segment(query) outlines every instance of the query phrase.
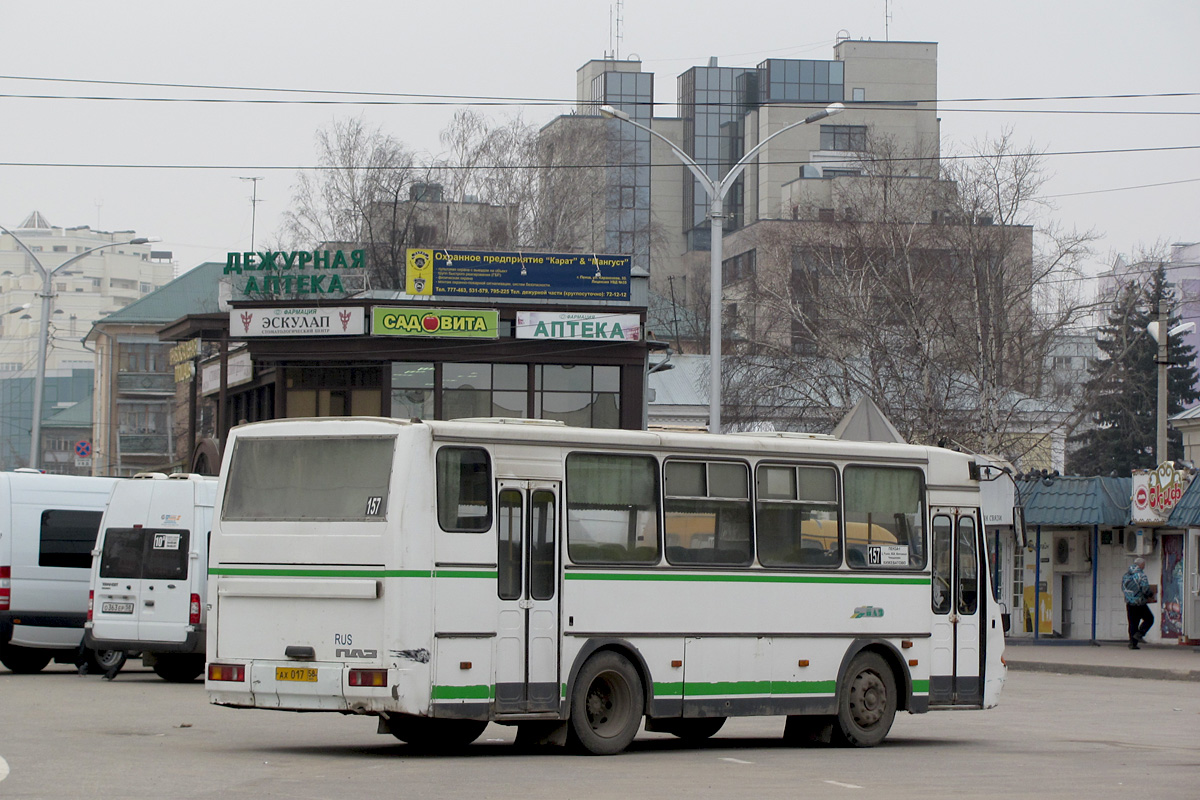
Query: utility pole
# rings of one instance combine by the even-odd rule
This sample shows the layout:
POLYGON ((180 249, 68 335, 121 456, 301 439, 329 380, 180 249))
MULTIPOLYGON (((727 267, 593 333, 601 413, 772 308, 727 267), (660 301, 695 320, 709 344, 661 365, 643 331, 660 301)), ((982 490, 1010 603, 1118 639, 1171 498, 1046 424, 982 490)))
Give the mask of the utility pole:
POLYGON ((1158 301, 1157 315, 1158 329, 1157 342, 1158 346, 1156 363, 1158 367, 1157 384, 1157 415, 1156 464, 1161 464, 1168 460, 1167 410, 1168 406, 1168 344, 1169 334, 1168 330, 1169 318, 1167 291, 1164 287, 1158 301))
POLYGON ((257 198, 257 182, 263 179, 262 175, 252 177, 239 177, 239 180, 252 182, 253 189, 251 202, 252 206, 252 226, 250 246, 252 253, 255 249, 256 206, 259 201, 257 198))

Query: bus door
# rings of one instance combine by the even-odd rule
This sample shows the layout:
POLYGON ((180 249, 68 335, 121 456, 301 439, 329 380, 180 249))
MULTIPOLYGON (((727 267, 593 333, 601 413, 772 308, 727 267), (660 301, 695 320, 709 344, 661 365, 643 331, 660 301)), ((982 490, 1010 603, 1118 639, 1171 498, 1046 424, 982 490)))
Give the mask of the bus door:
POLYGON ((981 531, 978 508, 934 508, 932 516, 931 576, 932 580, 931 607, 932 611, 930 705, 981 706, 983 701, 984 621, 987 600, 980 595, 988 584, 982 572, 985 562, 981 557, 981 531))
POLYGON ((497 591, 500 605, 497 629, 495 709, 496 714, 558 712, 560 702, 558 580, 558 482, 498 481, 498 526, 497 591))

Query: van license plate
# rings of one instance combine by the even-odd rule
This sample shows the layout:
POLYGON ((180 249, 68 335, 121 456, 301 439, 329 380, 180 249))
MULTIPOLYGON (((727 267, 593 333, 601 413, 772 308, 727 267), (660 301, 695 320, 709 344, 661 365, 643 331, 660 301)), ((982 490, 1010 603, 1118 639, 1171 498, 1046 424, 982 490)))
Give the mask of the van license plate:
POLYGON ((132 614, 134 610, 134 604, 130 602, 103 602, 101 606, 102 613, 117 614, 132 614))
POLYGON ((316 668, 308 668, 276 667, 276 681, 316 682, 318 671, 316 668))

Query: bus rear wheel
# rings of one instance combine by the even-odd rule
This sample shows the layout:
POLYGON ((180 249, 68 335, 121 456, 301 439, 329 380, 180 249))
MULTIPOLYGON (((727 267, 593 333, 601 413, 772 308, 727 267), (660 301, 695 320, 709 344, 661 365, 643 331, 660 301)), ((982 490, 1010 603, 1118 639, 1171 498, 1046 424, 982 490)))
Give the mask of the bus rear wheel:
POLYGON ((881 655, 871 652, 863 652, 854 657, 846 673, 838 698, 838 712, 833 731, 833 742, 845 746, 872 747, 883 741, 892 726, 897 705, 895 674, 881 655))
POLYGON ((396 738, 418 749, 433 751, 455 750, 468 746, 482 734, 487 725, 487 721, 440 719, 396 714, 389 717, 387 723, 389 732, 396 738))
POLYGON ((0 648, 0 662, 12 672, 18 674, 31 674, 39 672, 47 666, 53 656, 51 651, 8 644, 2 644, 0 648))
POLYGON ((623 751, 633 740, 640 726, 644 709, 644 695, 642 682, 637 672, 627 658, 615 652, 603 651, 589 658, 578 674, 572 694, 570 708, 569 740, 575 749, 595 755, 612 755, 623 751))

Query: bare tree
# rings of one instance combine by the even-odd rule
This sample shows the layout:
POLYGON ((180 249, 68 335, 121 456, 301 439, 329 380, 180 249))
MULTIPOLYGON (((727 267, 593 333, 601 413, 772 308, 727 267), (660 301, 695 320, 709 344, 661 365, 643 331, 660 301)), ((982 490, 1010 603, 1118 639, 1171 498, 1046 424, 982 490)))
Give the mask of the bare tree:
MULTIPOLYGON (((1050 342, 1088 307, 1069 290, 1092 235, 1048 230, 1035 237, 1034 214, 1043 177, 1037 153, 1016 153, 1008 136, 981 146, 978 158, 962 159, 938 173, 927 168, 934 155, 897 153, 887 140, 872 140, 858 165, 862 175, 823 182, 828 195, 795 207, 795 220, 758 222, 741 233, 755 252, 756 266, 735 279, 727 292, 738 312, 727 330, 733 351, 762 356, 772 367, 730 371, 729 397, 781 397, 776 413, 784 415, 788 400, 773 387, 802 387, 809 407, 824 403, 833 412, 845 412, 863 394, 875 400, 907 439, 925 443, 956 442, 967 448, 1020 456, 1060 418, 1036 419, 1039 408, 1027 401, 1042 385, 1050 342)), ((740 411, 732 406, 726 414, 733 421, 740 411)))
POLYGON ((297 250, 335 242, 366 248, 370 285, 393 290, 403 284, 404 249, 413 243, 417 206, 410 201, 412 186, 433 181, 437 176, 430 167, 417 167, 414 155, 401 142, 378 128, 369 128, 360 118, 336 121, 316 133, 318 172, 300 172, 293 192, 292 207, 285 213, 279 240, 286 246, 297 250))

